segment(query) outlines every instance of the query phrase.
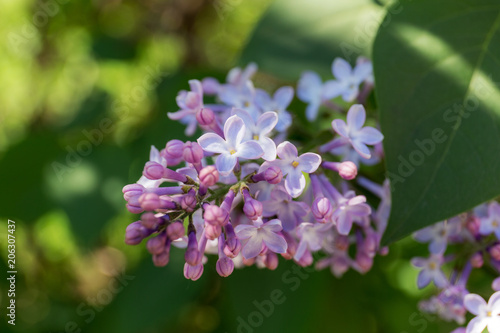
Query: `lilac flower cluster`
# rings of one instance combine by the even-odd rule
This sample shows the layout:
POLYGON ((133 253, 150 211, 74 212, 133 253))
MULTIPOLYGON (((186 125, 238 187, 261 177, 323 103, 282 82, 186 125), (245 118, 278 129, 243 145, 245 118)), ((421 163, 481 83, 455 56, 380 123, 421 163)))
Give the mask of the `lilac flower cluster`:
POLYGON ((387 223, 390 201, 388 182, 381 185, 359 176, 357 182, 381 199, 377 209, 372 209, 363 195, 356 194, 348 181, 356 178, 360 163, 375 163, 383 157, 381 143, 383 136, 376 128, 365 126, 366 112, 363 104, 351 104, 346 116, 334 99, 342 99, 346 102, 363 101, 373 86, 371 63, 362 58, 353 69, 344 59, 335 59, 332 68, 335 79, 323 84, 316 73, 306 71, 298 83, 297 97, 308 104, 306 114, 312 122, 321 110, 334 107, 335 112, 328 111, 332 122, 332 134, 337 133, 330 142, 323 142, 305 151, 300 142, 290 142, 287 135, 293 131, 293 118, 288 109, 294 95, 293 87, 280 87, 272 96, 263 90, 254 88, 251 78, 257 71, 256 65, 231 69, 224 84, 213 78, 189 81, 190 90, 178 92, 177 101, 180 110, 167 116, 186 125, 186 135, 192 135, 199 129, 203 134, 193 141, 170 140, 161 151, 152 146, 149 161, 144 165, 143 175, 138 181, 123 188, 128 210, 135 214, 141 214, 140 219, 127 227, 125 239, 127 244, 136 245, 147 238, 146 246, 157 266, 167 265, 172 246, 185 249, 184 277, 195 281, 202 275, 207 254, 218 255, 216 270, 220 276, 228 277, 235 268, 253 264, 273 270, 278 266, 279 255, 303 266, 313 265, 313 253, 321 251, 322 255, 316 264, 317 269, 329 267, 337 277, 352 268, 364 274, 371 268, 376 253, 388 253, 386 248, 380 248, 380 241, 387 223), (207 96, 216 103, 206 105, 207 96))
POLYGON ((476 316, 464 327, 459 328, 453 332, 480 333, 487 327, 490 332, 500 332, 500 204, 494 201, 489 203, 478 206, 474 210, 425 228, 415 233, 414 237, 418 242, 427 243, 430 254, 429 258, 412 258, 412 264, 420 270, 417 281, 418 287, 422 288, 432 283, 440 290, 438 295, 420 303, 420 307, 423 311, 436 314, 443 319, 449 321, 454 321, 460 325, 466 323, 466 313, 469 312, 476 316), (492 288, 495 292, 487 304, 481 296, 471 293, 466 289, 472 270, 486 268, 496 273, 496 278, 492 284, 492 288), (446 275, 443 269, 450 270, 450 275, 446 275))

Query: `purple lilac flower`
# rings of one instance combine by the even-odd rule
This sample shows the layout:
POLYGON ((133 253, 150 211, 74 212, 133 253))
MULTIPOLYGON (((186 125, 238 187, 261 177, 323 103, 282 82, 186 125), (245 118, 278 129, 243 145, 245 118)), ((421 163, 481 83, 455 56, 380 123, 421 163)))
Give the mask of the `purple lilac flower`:
POLYGON ((342 96, 343 100, 347 102, 351 102, 355 100, 359 93, 359 87, 365 80, 369 80, 372 74, 372 66, 371 62, 362 62, 357 64, 354 69, 353 69, 348 62, 341 58, 336 58, 332 64, 332 72, 336 80, 327 82, 325 85, 325 89, 328 95, 333 97, 342 96))
POLYGON ((300 241, 294 257, 295 260, 299 260, 304 254, 306 250, 313 251, 319 251, 322 247, 323 241, 326 235, 325 231, 331 228, 332 224, 327 224, 317 223, 315 224, 307 222, 303 222, 298 226, 297 231, 297 236, 299 237, 300 241))
POLYGON ((304 102, 308 103, 306 110, 306 116, 309 121, 313 121, 317 118, 320 106, 324 102, 334 97, 335 97, 327 87, 328 82, 324 84, 318 74, 311 71, 307 71, 302 74, 297 87, 297 97, 304 102))
POLYGON ((453 222, 443 221, 430 226, 420 230, 414 233, 414 239, 420 242, 426 243, 429 242, 429 251, 433 254, 443 254, 446 249, 449 237, 457 236, 460 231, 460 226, 457 222, 453 222))
POLYGON ((429 284, 430 282, 434 282, 435 285, 440 288, 444 288, 449 283, 441 269, 441 265, 443 264, 444 260, 441 255, 432 254, 429 258, 422 258, 418 257, 411 260, 412 265, 418 268, 422 269, 419 274, 417 282, 419 289, 423 288, 429 284))
POLYGON ((291 200, 293 199, 283 187, 277 187, 272 191, 268 200, 263 201, 263 217, 271 217, 276 215, 281 222, 285 231, 291 231, 299 224, 309 211, 308 205, 303 202, 291 200))
POLYGON ((217 157, 216 164, 217 169, 221 175, 229 175, 236 165, 238 158, 253 159, 257 159, 263 156, 264 152, 260 145, 255 140, 242 142, 245 134, 246 128, 242 119, 237 116, 231 116, 226 122, 224 126, 224 133, 225 139, 214 133, 207 133, 201 136, 198 140, 198 142, 204 151, 221 154, 217 157))
POLYGON ((488 235, 494 233, 496 237, 500 240, 500 204, 496 202, 491 202, 488 206, 488 215, 481 219, 481 225, 480 223, 479 233, 482 235, 488 235))
POLYGON ((299 196, 304 190, 306 181, 303 172, 308 173, 312 173, 317 170, 321 163, 321 158, 318 154, 312 153, 306 153, 299 156, 297 149, 294 145, 287 141, 286 141, 277 146, 277 154, 280 159, 275 160, 271 162, 265 162, 261 167, 259 171, 263 171, 272 166, 276 166, 281 169, 284 176, 286 176, 285 181, 285 188, 290 195, 295 198, 299 196))
POLYGON ((189 84, 191 88, 191 91, 180 91, 176 99, 178 106, 182 109, 174 113, 167 113, 168 117, 173 120, 178 120, 182 123, 188 125, 184 133, 189 136, 193 135, 196 129, 198 123, 196 119, 196 113, 203 107, 203 90, 201 82, 197 80, 190 80, 189 84))
POLYGON ((267 92, 261 89, 256 89, 255 103, 259 106, 262 111, 272 111, 276 112, 278 117, 278 121, 276 125, 276 131, 283 132, 290 126, 292 122, 292 118, 289 112, 286 110, 293 98, 293 88, 285 86, 278 89, 274 94, 272 98, 267 92))
POLYGON ((266 223, 254 225, 236 225, 235 232, 238 238, 242 240, 246 240, 243 245, 241 252, 244 258, 248 259, 256 257, 261 252, 264 245, 270 250, 276 253, 285 253, 287 248, 287 243, 283 237, 278 234, 282 229, 281 223, 277 218, 266 223))
POLYGON ((363 127, 366 119, 366 113, 362 104, 354 104, 349 110, 347 114, 347 123, 340 119, 336 119, 332 121, 332 127, 340 136, 349 141, 355 150, 363 157, 367 159, 371 157, 371 153, 366 145, 375 145, 383 140, 383 135, 377 129, 367 126, 363 127))

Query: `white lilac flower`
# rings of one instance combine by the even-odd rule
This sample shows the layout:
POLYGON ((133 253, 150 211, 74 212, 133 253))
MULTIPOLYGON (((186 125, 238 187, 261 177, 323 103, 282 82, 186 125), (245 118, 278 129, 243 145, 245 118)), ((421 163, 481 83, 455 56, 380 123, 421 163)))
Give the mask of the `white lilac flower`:
POLYGON ((243 138, 246 130, 243 120, 237 116, 231 116, 226 122, 224 126, 224 133, 225 139, 214 133, 207 133, 201 136, 198 140, 198 142, 205 151, 220 154, 217 158, 216 163, 217 169, 221 175, 229 175, 236 165, 238 158, 251 159, 257 159, 263 156, 264 152, 259 144, 253 140, 243 142, 243 138))
POLYGON ((441 255, 432 254, 428 259, 424 258, 418 257, 411 259, 411 264, 416 267, 422 269, 419 274, 417 280, 417 284, 420 289, 425 287, 432 281, 439 288, 443 288, 447 286, 448 282, 444 274, 441 269, 444 260, 441 255))
POLYGON ((258 225, 252 225, 248 224, 244 225, 239 225, 235 227, 235 232, 237 237, 242 240, 246 240, 242 248, 242 254, 245 259, 254 258, 261 252, 264 244, 270 251, 277 253, 285 253, 287 249, 287 242, 282 236, 278 234, 282 229, 281 223, 277 218, 266 223, 258 225))
POLYGON ((332 72, 336 80, 327 82, 325 85, 326 94, 333 97, 342 96, 343 100, 347 102, 351 102, 355 100, 359 93, 359 86, 366 80, 370 80, 373 71, 371 62, 361 62, 356 65, 354 69, 351 66, 347 61, 341 58, 336 58, 332 64, 332 72))
POLYGON ((321 158, 318 154, 312 153, 306 153, 299 156, 297 149, 294 145, 287 141, 286 141, 277 146, 277 154, 280 159, 277 159, 271 162, 266 162, 260 167, 259 173, 271 166, 276 166, 280 168, 284 176, 286 176, 285 181, 285 188, 290 195, 295 198, 301 194, 305 188, 306 182, 303 172, 308 173, 312 173, 317 170, 321 163, 321 158))
POLYGON ((244 138, 245 141, 252 140, 257 142, 262 148, 264 152, 262 158, 268 161, 272 161, 276 159, 276 144, 269 136, 270 133, 276 125, 278 121, 278 117, 276 113, 271 111, 266 112, 258 117, 257 122, 252 118, 249 113, 241 109, 233 109, 232 113, 242 119, 245 125, 246 130, 244 138))
POLYGON ((285 86, 278 89, 274 94, 272 98, 267 92, 261 89, 256 89, 255 103, 260 107, 263 112, 271 110, 277 113, 278 117, 278 121, 276 125, 276 130, 280 132, 284 131, 290 126, 292 122, 292 118, 290 114, 286 109, 292 101, 294 92, 292 87, 285 86))
POLYGON ((375 145, 383 140, 383 136, 380 131, 372 127, 367 126, 363 127, 366 119, 366 113, 362 104, 354 104, 349 110, 347 114, 347 123, 340 119, 336 119, 332 121, 332 127, 340 136, 348 140, 356 151, 363 157, 368 159, 372 156, 367 146, 368 145, 375 145))
POLYGON ((489 333, 500 332, 500 292, 495 292, 489 299, 488 303, 480 296, 476 294, 467 294, 464 299, 464 304, 468 311, 477 316, 471 320, 467 326, 466 333, 481 333, 487 326, 489 333))

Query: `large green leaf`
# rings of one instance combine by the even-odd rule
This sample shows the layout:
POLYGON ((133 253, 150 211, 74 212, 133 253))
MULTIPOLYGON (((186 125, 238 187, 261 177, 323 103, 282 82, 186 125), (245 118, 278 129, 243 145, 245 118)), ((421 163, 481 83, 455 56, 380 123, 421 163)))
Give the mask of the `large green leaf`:
POLYGON ((500 92, 495 81, 500 81, 500 2, 496 0, 444 0, 437 5, 435 1, 427 0, 415 1, 405 0, 400 3, 401 13, 393 16, 389 24, 380 28, 374 44, 373 56, 377 93, 381 114, 381 126, 385 136, 384 145, 386 153, 388 174, 392 181, 392 211, 385 241, 394 241, 418 229, 460 213, 500 194, 500 92))
POLYGON ((256 28, 251 39, 243 52, 240 62, 243 65, 249 62, 256 62, 262 70, 286 79, 297 80, 301 72, 307 69, 330 75, 330 65, 335 57, 343 57, 353 63, 358 55, 369 55, 374 37, 378 26, 385 12, 382 7, 371 0, 337 0, 333 1, 315 0, 304 1, 300 0, 276 0, 271 6, 256 28))

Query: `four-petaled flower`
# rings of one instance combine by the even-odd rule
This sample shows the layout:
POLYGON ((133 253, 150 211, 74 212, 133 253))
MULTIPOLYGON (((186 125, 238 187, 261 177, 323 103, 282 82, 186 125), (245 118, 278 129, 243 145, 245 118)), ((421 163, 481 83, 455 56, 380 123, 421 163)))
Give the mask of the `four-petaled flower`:
POLYGON ((319 108, 323 102, 327 101, 335 96, 327 90, 327 86, 328 82, 324 84, 318 74, 314 72, 310 71, 305 71, 302 75, 298 83, 297 90, 297 97, 304 102, 308 103, 308 106, 306 108, 306 117, 310 122, 316 119, 318 114, 319 108))
POLYGON ((264 171, 271 166, 276 166, 280 168, 284 176, 286 176, 285 183, 285 188, 290 195, 295 198, 301 194, 305 188, 306 182, 303 172, 308 173, 312 173, 317 170, 321 163, 321 158, 318 154, 312 153, 306 153, 299 156, 297 149, 294 145, 287 141, 286 141, 277 146, 277 155, 281 158, 270 162, 264 162, 259 171, 260 172, 264 171))
POLYGON ((257 159, 263 156, 264 152, 260 145, 255 141, 251 140, 251 141, 242 142, 246 129, 243 120, 237 116, 230 116, 224 125, 224 133, 225 139, 214 133, 207 133, 201 136, 198 140, 198 142, 205 151, 220 154, 216 160, 216 165, 217 169, 221 175, 229 175, 236 165, 238 158, 251 159, 257 159))
POLYGON ((355 219, 365 217, 371 215, 371 209, 369 205, 365 203, 366 201, 366 197, 362 195, 356 196, 354 191, 348 191, 342 198, 337 199, 336 206, 337 207, 334 212, 332 217, 336 223, 336 227, 339 234, 344 235, 348 235, 352 227, 352 225, 355 219))
POLYGON ((355 100, 359 93, 359 85, 371 77, 373 71, 371 62, 361 62, 356 65, 354 70, 347 61, 341 58, 336 58, 332 64, 332 72, 336 80, 329 81, 325 84, 325 88, 329 96, 342 96, 343 100, 347 102, 351 102, 355 100))
POLYGON ((297 231, 297 235, 300 239, 300 241, 294 257, 295 260, 299 260, 304 254, 307 250, 312 251, 317 251, 321 249, 323 244, 323 240, 327 235, 326 231, 333 226, 332 224, 318 223, 312 224, 314 223, 304 222, 298 226, 297 231))
POLYGON ((189 83, 191 91, 180 91, 176 99, 177 103, 181 110, 173 113, 170 112, 167 114, 170 119, 174 120, 178 120, 182 123, 187 125, 185 132, 185 134, 189 136, 194 134, 198 122, 196 118, 196 114, 200 109, 204 107, 203 100, 203 90, 201 82, 197 80, 190 80, 189 83))
POLYGON ((278 117, 276 113, 271 111, 263 114, 255 121, 247 111, 234 108, 232 113, 242 119, 245 125, 246 129, 244 141, 253 140, 260 144, 264 152, 263 159, 271 161, 276 159, 276 144, 269 136, 270 133, 276 125, 278 121, 278 117))
POLYGON ((471 320, 467 326, 466 333, 481 333, 487 326, 489 333, 500 332, 500 292, 495 292, 489 299, 488 303, 480 296, 476 294, 469 294, 464 297, 464 305, 468 311, 477 316, 471 320))
POLYGON ((277 253, 285 253, 287 249, 287 242, 282 236, 278 234, 282 229, 281 223, 278 219, 274 219, 266 223, 255 225, 239 225, 235 227, 236 236, 241 240, 246 240, 242 248, 242 254, 244 258, 248 259, 256 257, 262 250, 264 245, 271 251, 277 253))
POLYGON ((375 145, 383 140, 383 136, 380 131, 372 127, 367 126, 363 127, 366 117, 366 113, 362 104, 354 104, 349 110, 347 114, 347 123, 340 119, 336 119, 332 121, 332 127, 339 135, 348 140, 356 151, 363 157, 367 159, 371 157, 370 151, 366 145, 375 145))
POLYGON ((270 110, 276 112, 278 116, 278 121, 276 125, 276 130, 280 132, 284 131, 290 126, 292 122, 292 118, 290 114, 286 109, 292 101, 294 92, 292 87, 285 86, 278 89, 274 94, 272 98, 266 91, 259 89, 256 90, 255 103, 263 110, 270 110))
POLYGON ((412 265, 418 268, 422 268, 418 276, 417 280, 417 284, 420 289, 426 287, 432 280, 438 288, 443 288, 447 286, 448 282, 444 274, 441 269, 441 265, 443 264, 443 258, 441 255, 431 254, 430 258, 426 258, 416 257, 411 260, 412 265))
POLYGON ((500 241, 500 204, 497 202, 491 202, 488 206, 488 215, 480 220, 481 222, 479 230, 480 234, 484 235, 488 235, 494 232, 496 236, 500 241))
POLYGON ((263 216, 268 217, 277 216, 281 222, 285 231, 292 231, 296 226, 309 212, 309 208, 306 203, 299 201, 294 201, 282 186, 279 186, 270 193, 270 198, 262 202, 263 204, 263 216))
POLYGON ((448 221, 440 222, 420 230, 414 233, 414 237, 417 241, 422 242, 429 242, 429 251, 434 254, 443 254, 445 251, 447 246, 448 238, 458 235, 460 231, 460 224, 456 222, 448 221))

